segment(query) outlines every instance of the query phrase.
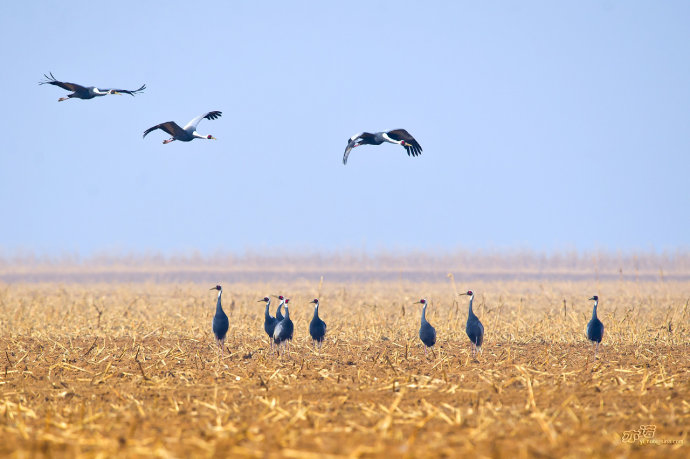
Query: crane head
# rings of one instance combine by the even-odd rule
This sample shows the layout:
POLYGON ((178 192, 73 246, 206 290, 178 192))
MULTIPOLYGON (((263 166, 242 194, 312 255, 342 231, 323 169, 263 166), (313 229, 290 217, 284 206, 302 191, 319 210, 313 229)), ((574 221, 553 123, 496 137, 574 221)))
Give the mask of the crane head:
POLYGON ((308 303, 311 304, 318 304, 319 302, 319 300, 317 299, 313 299, 313 300, 308 303))
POLYGON ((283 301, 286 299, 281 295, 280 294, 277 298, 282 301, 283 301))
POLYGON ((211 288, 210 290, 218 290, 218 291, 222 290, 222 287, 220 285, 216 285, 216 286, 211 288))
POLYGON ((461 294, 462 295, 472 296, 475 294, 470 290, 465 293, 461 294))
POLYGON ((414 303, 415 304, 420 304, 425 305, 427 304, 427 300, 425 299, 420 299, 420 300, 414 303))
POLYGON ((270 301, 269 297, 264 297, 264 298, 258 301, 259 302, 264 302, 268 303, 270 301))
POLYGON ((598 301, 598 297, 599 296, 595 295, 592 297, 588 299, 591 300, 598 301))
POLYGON ((207 135, 207 139, 212 140, 217 140, 216 138, 211 135, 207 135))
POLYGON ((287 305, 290 301, 290 299, 285 299, 285 304, 287 305))

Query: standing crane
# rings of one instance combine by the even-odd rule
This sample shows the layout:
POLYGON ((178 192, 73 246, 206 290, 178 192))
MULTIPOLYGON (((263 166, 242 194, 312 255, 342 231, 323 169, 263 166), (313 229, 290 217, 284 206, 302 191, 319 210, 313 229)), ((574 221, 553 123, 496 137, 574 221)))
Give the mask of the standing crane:
POLYGON ((343 165, 347 164, 348 157, 353 148, 363 145, 379 145, 385 142, 396 144, 403 146, 407 152, 408 156, 419 156, 422 152, 422 148, 415 138, 404 129, 396 129, 390 131, 373 133, 365 132, 358 133, 352 136, 348 141, 343 158, 343 165))
POLYGON ((217 290, 218 292, 216 311, 212 324, 212 329, 222 354, 227 332, 229 328, 229 320, 222 308, 221 300, 222 292, 222 287, 218 285, 209 290, 217 290))
POLYGON ((163 141, 163 145, 177 140, 187 142, 188 142, 197 138, 200 139, 208 139, 216 140, 216 138, 211 135, 201 135, 195 130, 202 119, 214 120, 222 116, 222 112, 218 111, 211 111, 204 114, 200 115, 193 119, 186 125, 183 128, 173 121, 170 121, 156 125, 144 131, 143 137, 145 138, 147 134, 157 129, 161 129, 173 137, 170 138, 163 141))
POLYGON ((315 299, 310 302, 310 304, 315 304, 314 310, 314 314, 312 320, 310 324, 309 331, 313 341, 315 348, 318 343, 320 349, 325 338, 326 330, 326 323, 320 319, 319 314, 319 299, 315 299))
POLYGON ((433 353, 433 347, 436 342, 436 331, 434 327, 427 321, 426 316, 426 311, 428 303, 426 299, 422 299, 413 304, 422 304, 423 306, 421 318, 421 323, 419 331, 419 337, 424 345, 425 357, 429 348, 431 348, 433 353))
POLYGON ((283 346, 287 346, 289 342, 293 337, 294 326, 289 315, 289 303, 290 299, 285 299, 284 303, 285 307, 285 315, 283 319, 276 324, 273 335, 274 342, 278 349, 278 353, 280 354, 281 345, 283 346))
POLYGON ((72 92, 65 97, 58 98, 58 102, 73 99, 80 99, 87 100, 102 96, 113 94, 117 95, 126 94, 133 96, 147 89, 145 84, 135 90, 111 89, 102 89, 92 86, 87 87, 73 83, 58 81, 50 72, 50 76, 44 75, 47 80, 39 82, 40 85, 47 84, 53 85, 72 92))
POLYGON ((275 327, 277 323, 277 319, 271 316, 269 311, 270 305, 270 301, 271 301, 269 297, 265 297, 258 302, 266 302, 265 313, 264 329, 268 336, 271 349, 273 349, 273 334, 275 327))
POLYGON ((604 326, 597 316, 597 310, 599 297, 596 295, 588 299, 594 301, 592 317, 587 326, 587 338, 595 344, 594 358, 596 359, 597 355, 598 348, 603 338, 604 332, 604 326))
POLYGON ((472 344, 472 358, 479 352, 483 342, 484 334, 484 328, 478 317, 474 314, 472 306, 473 306, 474 294, 472 291, 468 291, 460 295, 465 295, 470 296, 469 305, 468 317, 466 325, 466 333, 472 344))

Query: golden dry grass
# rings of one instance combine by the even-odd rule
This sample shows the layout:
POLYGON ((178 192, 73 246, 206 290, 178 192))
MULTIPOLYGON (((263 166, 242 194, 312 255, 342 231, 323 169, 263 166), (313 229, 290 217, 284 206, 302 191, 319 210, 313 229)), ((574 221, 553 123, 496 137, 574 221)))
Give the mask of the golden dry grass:
POLYGON ((229 456, 400 456, 478 455, 496 457, 560 456, 644 456, 687 457, 690 420, 690 314, 688 282, 602 282, 594 288, 588 282, 478 282, 457 287, 476 291, 475 310, 487 329, 483 354, 473 362, 464 330, 468 299, 455 300, 451 281, 439 283, 378 282, 343 285, 324 284, 321 293, 321 316, 328 324, 328 338, 321 352, 313 351, 307 335, 312 308, 306 303, 319 293, 319 286, 300 282, 285 284, 224 284, 224 307, 231 321, 226 354, 220 359, 210 329, 216 298, 209 285, 103 284, 94 285, 12 284, 0 288, 0 455, 101 456, 229 456), (291 296, 296 338, 289 357, 271 358, 263 328, 263 305, 256 300, 274 292, 291 296), (435 356, 425 357, 417 336, 421 310, 411 303, 424 296, 431 300, 428 317, 439 333, 435 356), (599 311, 607 331, 596 362, 583 332, 591 314, 590 295, 601 296, 599 311), (623 432, 655 424, 655 440, 682 440, 672 445, 644 445, 622 442, 623 432))

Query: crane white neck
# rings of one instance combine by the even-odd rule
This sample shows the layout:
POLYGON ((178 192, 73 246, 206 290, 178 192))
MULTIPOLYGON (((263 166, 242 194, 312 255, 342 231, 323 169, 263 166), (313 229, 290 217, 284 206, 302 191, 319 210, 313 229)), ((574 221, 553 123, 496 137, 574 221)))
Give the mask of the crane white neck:
POLYGON ((426 311, 428 303, 428 302, 425 301, 422 312, 422 322, 426 321, 426 311))
POLYGON ((470 297, 469 304, 469 313, 472 314, 473 314, 473 305, 474 295, 473 293, 470 297))
POLYGON ((598 300, 595 300, 593 307, 593 311, 592 318, 596 318, 597 316, 597 312, 598 300))
POLYGON ((381 137, 387 142, 396 144, 400 145, 404 141, 400 140, 395 140, 388 136, 389 135, 385 132, 383 132, 382 134, 381 132, 381 137))
POLYGON ((222 294, 222 290, 221 288, 218 292, 217 301, 217 311, 218 311, 222 310, 221 299, 222 294))

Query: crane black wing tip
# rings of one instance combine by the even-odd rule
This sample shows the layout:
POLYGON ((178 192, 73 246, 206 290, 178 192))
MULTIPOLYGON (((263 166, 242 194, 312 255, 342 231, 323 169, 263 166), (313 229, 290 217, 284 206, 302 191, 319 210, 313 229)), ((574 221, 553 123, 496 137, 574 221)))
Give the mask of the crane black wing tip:
POLYGON ((207 113, 204 117, 206 119, 210 120, 214 120, 222 116, 222 112, 220 111, 215 110, 207 113))
POLYGON ((50 77, 44 73, 43 75, 45 79, 45 81, 39 81, 39 85, 49 84, 53 84, 57 81, 52 74, 52 72, 49 72, 50 76, 50 77))

